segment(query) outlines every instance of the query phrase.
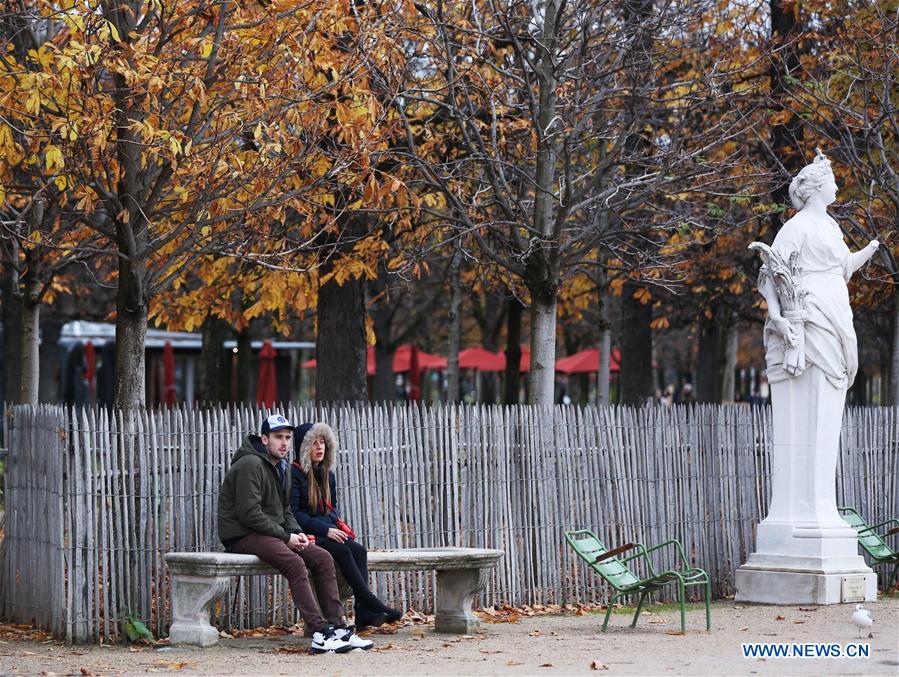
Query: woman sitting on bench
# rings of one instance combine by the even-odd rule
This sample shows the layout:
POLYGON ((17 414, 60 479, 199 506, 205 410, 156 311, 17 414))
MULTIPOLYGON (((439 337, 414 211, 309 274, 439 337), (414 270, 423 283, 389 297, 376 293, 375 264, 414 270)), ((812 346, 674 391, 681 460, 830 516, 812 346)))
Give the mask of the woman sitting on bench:
POLYGON ((336 565, 353 591, 356 628, 361 629, 399 620, 403 616, 401 612, 388 607, 370 591, 368 584, 367 549, 359 543, 351 529, 341 519, 337 510, 336 479, 333 471, 338 445, 332 429, 325 423, 304 423, 296 428, 294 443, 296 460, 292 464, 291 510, 304 533, 314 535, 316 544, 330 553, 336 565))

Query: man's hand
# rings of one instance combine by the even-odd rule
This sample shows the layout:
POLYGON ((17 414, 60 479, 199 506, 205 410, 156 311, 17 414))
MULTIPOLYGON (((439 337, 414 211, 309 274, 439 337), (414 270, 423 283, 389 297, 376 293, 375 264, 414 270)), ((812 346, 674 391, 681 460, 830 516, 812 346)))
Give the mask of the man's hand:
POLYGON ((339 529, 335 528, 330 528, 327 533, 327 537, 339 543, 344 543, 348 537, 346 533, 339 529))
POLYGON ((301 534, 291 534, 288 546, 292 549, 299 552, 309 545, 309 540, 305 534, 299 533, 301 534))

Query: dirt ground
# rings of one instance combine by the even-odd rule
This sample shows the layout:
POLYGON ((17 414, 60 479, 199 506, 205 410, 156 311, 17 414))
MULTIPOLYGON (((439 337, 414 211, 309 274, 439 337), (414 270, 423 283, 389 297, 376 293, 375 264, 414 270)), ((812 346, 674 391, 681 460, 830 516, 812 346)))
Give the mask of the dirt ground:
POLYGON ((899 598, 889 598, 865 605, 875 618, 874 638, 861 637, 849 620, 855 605, 839 605, 827 607, 747 606, 722 601, 713 605, 711 633, 704 630, 704 610, 694 606, 688 611, 686 635, 679 634, 678 611, 664 608, 643 614, 636 628, 629 628, 630 616, 614 613, 608 633, 600 633, 602 615, 549 615, 521 618, 518 622, 482 623, 482 632, 474 636, 439 635, 423 625, 402 627, 394 634, 369 635, 376 642, 373 650, 340 655, 311 655, 306 652, 308 640, 291 635, 256 638, 224 638, 218 646, 204 650, 169 647, 87 646, 68 647, 57 641, 0 640, 0 675, 133 675, 151 673, 246 675, 429 675, 566 675, 570 674, 665 675, 756 675, 811 674, 848 675, 899 674, 899 598), (868 658, 743 658, 741 644, 747 642, 808 643, 837 643, 845 651, 848 643, 868 643, 868 658))

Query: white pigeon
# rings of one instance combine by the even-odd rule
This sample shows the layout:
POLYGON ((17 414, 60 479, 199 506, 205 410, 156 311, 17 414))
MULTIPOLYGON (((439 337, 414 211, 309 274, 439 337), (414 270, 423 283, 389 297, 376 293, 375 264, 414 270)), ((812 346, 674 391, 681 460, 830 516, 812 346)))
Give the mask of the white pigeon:
POLYGON ((861 637, 862 630, 869 630, 868 638, 873 638, 873 634, 869 631, 873 625, 874 620, 869 611, 864 608, 862 604, 856 604, 855 611, 852 616, 852 622, 859 630, 859 637, 861 637))

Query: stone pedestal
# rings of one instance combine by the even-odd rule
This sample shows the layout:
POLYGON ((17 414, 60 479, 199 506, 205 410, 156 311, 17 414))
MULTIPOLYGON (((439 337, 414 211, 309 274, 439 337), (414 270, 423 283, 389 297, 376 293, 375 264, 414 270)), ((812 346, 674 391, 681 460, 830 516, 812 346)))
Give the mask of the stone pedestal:
POLYGON ((802 375, 772 384, 773 432, 772 467, 772 497, 768 516, 758 525, 755 550, 744 565, 736 571, 736 601, 787 604, 830 604, 843 602, 845 586, 864 589, 864 600, 876 599, 876 575, 859 555, 856 532, 839 515, 836 504, 835 477, 845 392, 830 385, 821 370, 811 366, 802 375))

